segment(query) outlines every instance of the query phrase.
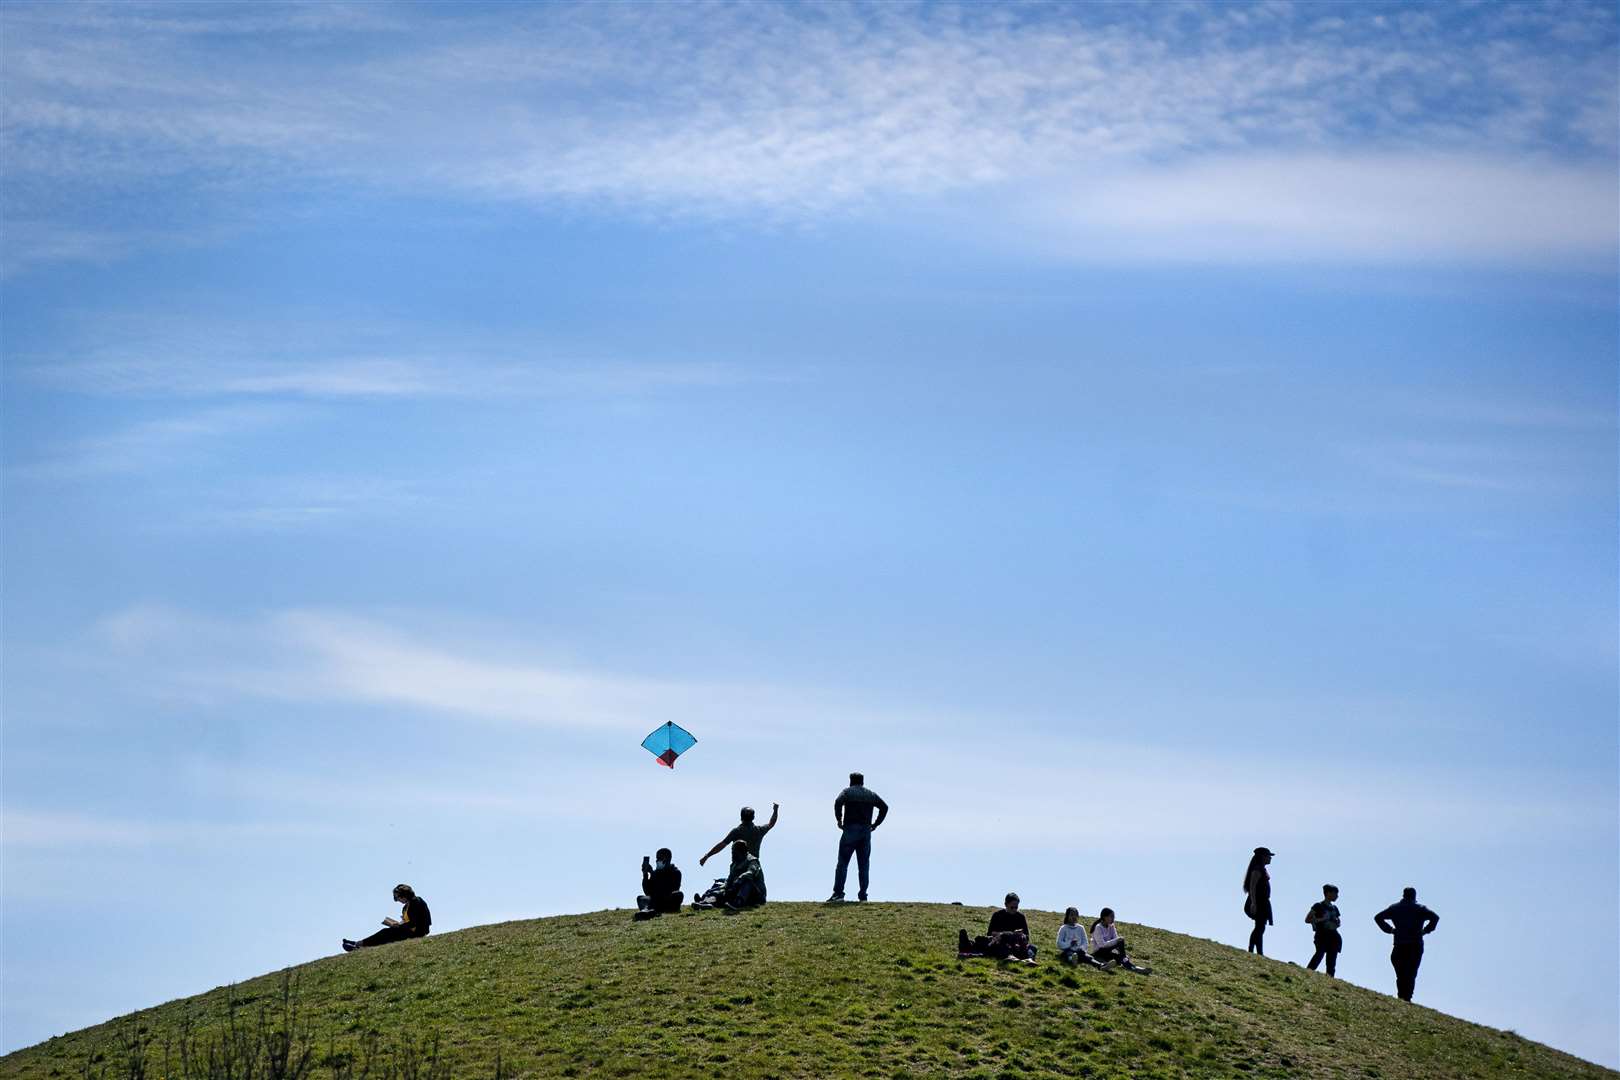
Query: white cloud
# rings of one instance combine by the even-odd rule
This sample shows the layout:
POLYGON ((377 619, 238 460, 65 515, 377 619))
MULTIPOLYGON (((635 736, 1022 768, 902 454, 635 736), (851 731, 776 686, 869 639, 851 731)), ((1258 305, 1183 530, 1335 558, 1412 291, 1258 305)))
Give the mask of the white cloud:
POLYGON ((1215 261, 1318 259, 1325 256, 1357 261, 1420 260, 1577 260, 1605 266, 1613 261, 1620 236, 1620 185, 1610 167, 1565 167, 1475 159, 1417 156, 1309 157, 1268 156, 1206 160, 1170 169, 1134 172, 1099 182, 1083 182, 1038 202, 1031 227, 1068 226, 1049 242, 1073 256, 1123 260, 1168 258, 1215 261))
MULTIPOLYGON (((1305 9, 1086 6, 1019 12, 987 7, 548 6, 427 20, 400 8, 370 26, 363 10, 222 19, 216 10, 8 6, 7 158, 19 204, 43 221, 65 184, 150 197, 175 179, 216 188, 358 188, 536 205, 579 204, 637 213, 813 220, 868 205, 1066 180, 1081 205, 1046 204, 1063 219, 1103 225, 1153 251, 1220 257, 1307 251, 1337 256, 1515 258, 1589 254, 1612 214, 1591 215, 1595 188, 1612 175, 1617 111, 1610 9, 1458 10, 1427 18, 1331 20, 1305 9), (356 61, 335 66, 326 59, 338 45, 355 50, 356 61), (238 55, 241 44, 267 40, 288 46, 238 55)), ((84 226, 57 218, 68 237, 84 226)))
POLYGON ((257 823, 225 823, 210 821, 182 821, 29 810, 8 806, 4 812, 0 840, 7 849, 26 848, 76 850, 104 848, 171 848, 177 846, 237 845, 288 836, 300 838, 335 835, 335 831, 317 825, 261 822, 257 823))
POLYGON ((283 422, 288 414, 275 406, 227 406, 131 423, 104 434, 60 441, 40 458, 8 467, 7 474, 11 479, 55 482, 120 475, 150 470, 196 454, 196 448, 283 422))

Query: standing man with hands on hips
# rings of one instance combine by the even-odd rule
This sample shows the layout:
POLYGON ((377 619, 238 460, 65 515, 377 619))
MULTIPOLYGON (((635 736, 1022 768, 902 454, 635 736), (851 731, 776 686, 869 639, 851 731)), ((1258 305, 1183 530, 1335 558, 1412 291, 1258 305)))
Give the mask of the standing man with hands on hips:
POLYGON ((864 903, 868 897, 871 833, 883 823, 889 810, 887 803, 874 792, 864 786, 863 773, 853 772, 849 775, 850 785, 840 793, 834 803, 835 820, 841 830, 838 859, 833 890, 828 902, 843 902, 849 860, 853 854, 858 860, 859 889, 858 899, 864 903), (874 808, 877 812, 876 821, 872 817, 874 808))

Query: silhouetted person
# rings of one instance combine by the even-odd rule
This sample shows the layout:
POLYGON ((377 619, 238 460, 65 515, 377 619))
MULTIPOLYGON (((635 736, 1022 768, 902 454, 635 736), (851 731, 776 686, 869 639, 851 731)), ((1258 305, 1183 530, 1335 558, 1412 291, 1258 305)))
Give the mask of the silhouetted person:
POLYGON ((858 899, 864 902, 868 898, 871 833, 883 823, 889 810, 888 804, 874 792, 864 786, 864 775, 853 771, 849 776, 850 786, 843 790, 834 802, 835 820, 841 832, 834 886, 829 902, 843 902, 849 861, 852 855, 857 858, 859 883, 858 899), (878 815, 873 819, 874 808, 878 815))
POLYGON ((991 914, 986 934, 970 940, 965 930, 959 930, 958 949, 959 957, 979 956, 1034 961, 1037 949, 1030 944, 1027 920, 1019 910, 1020 899, 1017 894, 1009 892, 1005 897, 1004 907, 991 914))
POLYGON ((672 864, 672 852, 667 848, 660 848, 656 853, 656 864, 644 857, 641 868, 642 894, 637 897, 637 919, 648 918, 664 913, 674 913, 679 911, 683 897, 681 890, 681 871, 672 864))
POLYGON ((767 898, 765 881, 760 863, 757 857, 751 853, 745 840, 739 839, 732 843, 730 870, 723 889, 722 900, 728 913, 764 904, 767 898))
POLYGON ((1439 921, 1438 914, 1417 902, 1415 888, 1406 887, 1402 899, 1375 915, 1375 922, 1384 933, 1393 935, 1394 940, 1390 959, 1395 971, 1398 997, 1405 1001, 1412 1001, 1416 978, 1424 952, 1423 938, 1435 929, 1439 921))
POLYGON ((1248 951, 1264 956, 1263 940, 1266 926, 1273 923, 1270 880, 1266 866, 1272 861, 1273 853, 1265 847, 1256 847, 1244 876, 1243 887, 1246 897, 1243 912, 1254 922, 1248 944, 1248 951))
POLYGON ((352 951, 358 948, 381 945, 427 935, 431 925, 431 914, 425 901, 416 895, 408 884, 398 884, 393 891, 393 899, 402 904, 402 914, 400 919, 389 917, 383 919, 383 929, 359 941, 344 938, 341 945, 345 951, 352 951))
POLYGON ((1340 933, 1341 919, 1336 903, 1339 893, 1338 887, 1330 884, 1323 884, 1323 900, 1312 905, 1304 920, 1312 925, 1315 950, 1307 966, 1313 972, 1325 958, 1327 977, 1335 977, 1337 956, 1342 949, 1342 938, 1340 933))
POLYGON ((740 811, 740 823, 700 858, 700 866, 705 865, 708 858, 718 853, 729 845, 739 840, 746 843, 751 854, 757 858, 760 854, 761 844, 764 837, 777 823, 779 811, 779 804, 773 803, 773 810, 770 820, 762 827, 755 823, 756 812, 750 807, 743 807, 740 811))

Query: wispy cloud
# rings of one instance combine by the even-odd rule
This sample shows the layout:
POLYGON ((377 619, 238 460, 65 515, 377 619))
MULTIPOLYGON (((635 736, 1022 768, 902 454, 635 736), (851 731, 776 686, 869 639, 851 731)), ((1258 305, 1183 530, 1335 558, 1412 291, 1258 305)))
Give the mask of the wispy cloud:
POLYGON ((43 447, 39 457, 9 466, 7 476, 14 480, 56 482, 87 479, 142 472, 194 456, 201 447, 215 445, 224 440, 280 424, 288 418, 286 411, 275 406, 249 406, 220 407, 126 424, 107 433, 76 439, 68 439, 43 447))
POLYGON ((1210 160, 1079 184, 1031 203, 1030 232, 1045 227, 1047 245, 1072 257, 1109 260, 1288 261, 1328 257, 1359 261, 1420 260, 1583 261, 1594 267, 1612 262, 1620 234, 1620 188, 1612 168, 1556 166, 1499 160, 1406 155, 1342 157, 1268 155, 1210 160))
POLYGON ((246 695, 293 701, 336 701, 353 705, 402 707, 466 720, 576 729, 608 728, 641 733, 666 719, 686 717, 726 700, 739 712, 755 695, 747 686, 662 681, 593 672, 524 656, 521 646, 463 636, 460 644, 449 644, 388 622, 336 612, 312 610, 281 611, 256 621, 216 622, 165 608, 139 607, 109 617, 100 625, 100 638, 148 672, 153 690, 203 700, 246 695))
POLYGON ((7 5, 6 146, 15 206, 33 219, 82 229, 56 212, 62 185, 148 195, 173 178, 223 187, 353 187, 538 205, 579 204, 641 213, 811 220, 888 200, 1043 183, 1085 193, 1076 205, 1047 203, 1061 221, 1086 211, 1161 253, 1180 229, 1209 258, 1226 251, 1208 232, 1244 235, 1237 257, 1276 253, 1277 236, 1299 230, 1308 248, 1341 256, 1435 254, 1500 259, 1588 252, 1613 215, 1590 216, 1593 191, 1613 176, 1617 87, 1612 7, 1574 4, 1329 15, 1317 7, 1136 5, 1039 8, 749 5, 503 8, 446 19, 415 9, 254 10, 232 18, 213 8, 7 5), (1497 212, 1515 193, 1526 197, 1505 222, 1497 212), (337 48, 359 58, 341 66, 325 60, 337 48), (239 52, 249 40, 289 46, 239 52))

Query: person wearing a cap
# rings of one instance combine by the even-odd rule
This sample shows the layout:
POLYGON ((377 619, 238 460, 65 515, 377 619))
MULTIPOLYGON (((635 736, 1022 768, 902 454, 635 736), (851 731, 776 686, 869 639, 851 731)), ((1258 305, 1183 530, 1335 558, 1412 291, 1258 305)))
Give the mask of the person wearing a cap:
POLYGON ((1415 979, 1424 954, 1424 937, 1435 929, 1439 921, 1438 915, 1418 902, 1415 888, 1406 887, 1401 900, 1380 912, 1374 918, 1381 931, 1394 936, 1391 959, 1396 975, 1398 997, 1404 1001, 1411 1001, 1415 990, 1415 979))
POLYGON ((1254 922, 1248 944, 1248 951, 1264 956, 1263 940, 1266 926, 1273 923, 1269 874, 1265 867, 1272 861, 1273 853, 1264 846, 1255 848, 1244 877, 1243 888, 1246 895, 1244 913, 1254 922))
POLYGON ((1341 919, 1336 903, 1339 893, 1338 888, 1331 884, 1323 884, 1323 900, 1311 906, 1304 919, 1313 929, 1315 951, 1307 966, 1309 970, 1315 970, 1325 957, 1327 977, 1335 977, 1337 955, 1342 949, 1342 938, 1340 933, 1341 919))
POLYGON ((751 855, 758 859, 763 838, 777 824, 779 812, 779 804, 773 802, 771 819, 762 827, 755 822, 755 810, 751 807, 743 807, 740 811, 740 823, 698 860, 701 867, 708 859, 739 840, 746 844, 751 855))

